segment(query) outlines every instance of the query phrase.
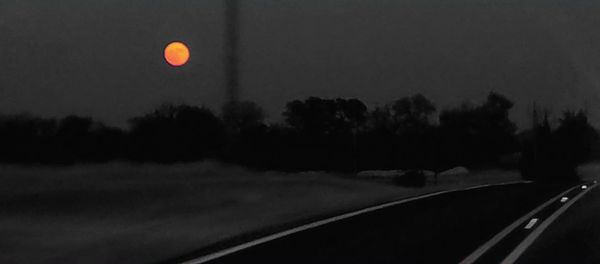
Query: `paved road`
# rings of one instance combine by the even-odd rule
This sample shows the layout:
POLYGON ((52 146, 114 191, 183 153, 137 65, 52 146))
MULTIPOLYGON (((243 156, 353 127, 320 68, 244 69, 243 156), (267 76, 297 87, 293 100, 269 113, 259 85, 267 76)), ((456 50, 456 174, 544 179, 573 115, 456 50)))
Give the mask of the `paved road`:
MULTIPOLYGON (((565 189, 565 186, 545 186, 533 184, 514 184, 450 193, 431 197, 364 214, 291 235, 228 255, 209 263, 457 263, 508 225, 565 189)), ((190 259, 192 255, 184 257, 190 259)))
POLYGON ((600 263, 600 188, 596 187, 571 206, 568 210, 549 226, 538 238, 524 253, 517 261, 517 263, 600 263))

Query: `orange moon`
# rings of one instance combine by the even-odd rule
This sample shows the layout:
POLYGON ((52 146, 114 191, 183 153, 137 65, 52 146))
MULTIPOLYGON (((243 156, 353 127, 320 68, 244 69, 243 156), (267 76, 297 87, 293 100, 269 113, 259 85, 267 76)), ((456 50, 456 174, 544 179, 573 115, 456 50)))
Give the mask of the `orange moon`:
POLYGON ((189 48, 185 44, 181 42, 171 42, 165 47, 164 52, 164 57, 167 62, 171 65, 177 67, 185 65, 188 61, 190 56, 189 48))

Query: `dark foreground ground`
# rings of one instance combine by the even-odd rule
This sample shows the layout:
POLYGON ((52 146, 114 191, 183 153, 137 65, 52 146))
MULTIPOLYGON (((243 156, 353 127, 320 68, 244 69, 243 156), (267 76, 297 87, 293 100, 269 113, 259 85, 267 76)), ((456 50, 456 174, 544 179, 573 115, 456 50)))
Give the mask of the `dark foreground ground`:
MULTIPOLYGON (((457 263, 511 223, 566 188, 568 186, 528 184, 513 184, 511 185, 490 187, 446 194, 423 199, 368 213, 291 235, 214 260, 209 263, 457 263)), ((198 254, 191 253, 180 258, 168 260, 166 262, 177 262, 193 258, 198 254)))
POLYGON ((303 223, 390 201, 437 191, 464 188, 481 184, 509 182, 521 179, 516 171, 489 170, 462 174, 440 176, 438 184, 417 188, 405 188, 374 180, 317 172, 287 173, 250 171, 240 167, 209 161, 196 163, 166 165, 117 163, 80 165, 65 167, 24 167, 0 166, 0 263, 63 263, 110 264, 154 263, 201 249, 206 249, 226 241, 230 243, 236 237, 246 242, 247 235, 258 231, 270 233, 303 223))

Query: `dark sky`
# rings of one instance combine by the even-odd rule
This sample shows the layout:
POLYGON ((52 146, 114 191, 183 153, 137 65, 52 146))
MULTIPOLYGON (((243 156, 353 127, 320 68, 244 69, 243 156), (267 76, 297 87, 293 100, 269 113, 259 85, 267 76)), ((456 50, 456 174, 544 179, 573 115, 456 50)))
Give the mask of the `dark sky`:
MULTIPOLYGON (((534 100, 558 113, 565 108, 587 106, 595 124, 600 124, 600 1, 512 0, 492 0, 241 0, 242 81, 241 98, 256 101, 264 107, 272 120, 278 120, 286 101, 310 96, 335 97, 358 97, 373 107, 416 92, 422 92, 442 108, 459 104, 462 100, 480 101, 493 89, 516 101, 513 117, 522 126, 527 124, 527 111, 534 100)), ((94 116, 112 125, 125 125, 126 118, 146 112, 163 101, 203 104, 217 110, 225 97, 222 57, 223 29, 223 6, 221 0, 0 0, 0 112, 9 113, 25 111, 46 116, 60 116, 72 113, 94 116), (165 63, 162 56, 163 47, 172 40, 184 40, 191 48, 191 63, 181 68, 172 68, 165 63)))

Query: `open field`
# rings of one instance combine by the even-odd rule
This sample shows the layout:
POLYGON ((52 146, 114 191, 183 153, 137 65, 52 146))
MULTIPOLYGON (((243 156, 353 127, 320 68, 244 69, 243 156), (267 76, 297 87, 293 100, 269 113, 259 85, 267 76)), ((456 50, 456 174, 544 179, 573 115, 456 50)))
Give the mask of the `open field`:
POLYGON ((382 182, 355 179, 348 176, 315 172, 307 173, 252 172, 241 168, 212 162, 175 165, 134 165, 119 163, 100 165, 85 165, 62 168, 4 166, 0 168, 0 263, 151 263, 186 253, 238 235, 271 226, 345 211, 399 198, 445 189, 450 189, 480 184, 519 180, 518 172, 490 171, 440 177, 438 184, 419 189, 402 188, 382 182))

